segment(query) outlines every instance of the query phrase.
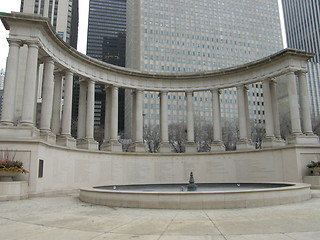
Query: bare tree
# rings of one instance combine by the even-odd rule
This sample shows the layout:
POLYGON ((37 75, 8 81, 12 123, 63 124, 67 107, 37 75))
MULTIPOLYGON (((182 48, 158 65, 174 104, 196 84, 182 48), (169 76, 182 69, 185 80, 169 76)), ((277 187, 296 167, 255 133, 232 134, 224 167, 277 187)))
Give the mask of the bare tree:
POLYGON ((211 144, 213 140, 213 127, 211 124, 207 124, 201 125, 198 121, 195 125, 195 140, 198 152, 210 152, 211 150, 211 144))
POLYGON ((261 149, 262 147, 262 141, 265 137, 266 136, 265 125, 263 124, 253 124, 251 128, 251 139, 254 144, 255 142, 255 148, 257 149, 261 149))
POLYGON ((314 134, 318 135, 320 138, 320 117, 318 116, 319 117, 314 117, 312 118, 312 122, 313 130, 314 134))
POLYGON ((169 142, 172 148, 176 153, 180 153, 185 152, 185 146, 187 139, 187 131, 186 124, 184 123, 173 123, 169 125, 169 142))
POLYGON ((144 138, 144 142, 149 152, 156 152, 159 147, 160 141, 160 126, 158 125, 154 126, 152 126, 146 127, 144 129, 144 134, 143 132, 144 138))
POLYGON ((222 139, 224 143, 226 150, 227 151, 231 151, 236 149, 236 143, 238 140, 238 134, 239 130, 238 126, 236 122, 225 121, 224 126, 222 129, 222 139))

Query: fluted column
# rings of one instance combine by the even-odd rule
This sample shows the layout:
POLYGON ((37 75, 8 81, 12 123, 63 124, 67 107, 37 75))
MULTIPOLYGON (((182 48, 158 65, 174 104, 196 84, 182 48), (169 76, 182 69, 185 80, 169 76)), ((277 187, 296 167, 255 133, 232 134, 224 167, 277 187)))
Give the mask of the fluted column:
POLYGON ((159 151, 162 152, 171 152, 171 149, 169 143, 168 124, 168 92, 163 91, 163 92, 160 93, 160 134, 160 140, 159 151))
POLYGON ((16 96, 16 90, 17 78, 19 62, 19 53, 21 45, 21 41, 12 39, 8 39, 9 45, 9 51, 7 61, 5 79, 5 86, 4 91, 3 104, 1 120, 1 124, 4 125, 13 125, 14 123, 15 100, 16 96))
POLYGON ((60 72, 56 72, 54 76, 54 88, 53 103, 52 112, 51 127, 52 131, 55 135, 59 135, 60 134, 61 118, 61 109, 62 89, 62 75, 60 72))
POLYGON ((255 147, 252 143, 248 138, 248 110, 245 109, 248 107, 248 104, 245 102, 247 98, 245 96, 245 86, 241 85, 237 87, 237 96, 238 108, 239 128, 239 140, 236 144, 237 149, 252 149, 255 147))
POLYGON ((36 101, 37 78, 38 66, 38 43, 36 42, 27 42, 28 46, 27 63, 26 68, 24 89, 23 103, 21 120, 21 124, 23 125, 30 126, 34 126, 35 101, 36 101))
POLYGON ((193 93, 192 91, 188 91, 187 93, 186 91, 187 99, 187 135, 186 152, 189 153, 196 152, 196 148, 194 140, 194 125, 193 98, 193 93))
POLYGON ((300 115, 299 110, 299 99, 297 91, 296 80, 296 76, 294 72, 291 72, 287 74, 288 97, 289 99, 290 116, 292 129, 292 135, 298 135, 302 134, 301 127, 300 115))
POLYGON ((313 135, 312 125, 311 123, 311 119, 310 102, 307 82, 306 75, 307 72, 303 71, 299 71, 298 73, 299 89, 301 113, 302 125, 302 129, 304 134, 307 135, 313 135))
POLYGON ((271 80, 273 81, 270 81, 270 96, 272 104, 273 118, 274 131, 275 137, 279 140, 281 140, 280 123, 279 110, 278 106, 277 93, 277 84, 275 80, 271 80))
POLYGON ((212 97, 212 105, 213 109, 212 113, 213 123, 213 142, 211 146, 211 150, 214 151, 224 151, 225 149, 225 147, 222 141, 222 136, 221 119, 220 100, 220 91, 217 89, 213 89, 212 91, 211 89, 212 97))
POLYGON ((73 83, 73 74, 71 71, 67 71, 65 75, 65 79, 64 98, 63 110, 62 119, 62 126, 61 135, 65 135, 70 136, 71 134, 71 125, 72 107, 72 103, 73 83))
POLYGON ((87 82, 84 80, 80 80, 79 99, 78 117, 77 132, 77 139, 85 139, 86 133, 86 123, 87 101, 87 82))
POLYGON ((54 78, 54 62, 52 58, 48 57, 44 59, 44 67, 42 93, 41 117, 40 122, 40 130, 43 131, 51 131, 51 122, 52 114, 53 100, 54 78))

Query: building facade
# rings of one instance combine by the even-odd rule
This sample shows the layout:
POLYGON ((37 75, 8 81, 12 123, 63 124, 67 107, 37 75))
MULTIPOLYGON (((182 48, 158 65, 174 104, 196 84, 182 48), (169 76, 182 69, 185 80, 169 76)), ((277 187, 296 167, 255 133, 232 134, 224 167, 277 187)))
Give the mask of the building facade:
MULTIPOLYGON (((262 58, 283 48, 278 5, 277 0, 253 0, 249 1, 225 0, 201 0, 197 1, 187 0, 127 0, 127 16, 129 20, 127 26, 127 40, 126 67, 148 72, 161 73, 173 73, 180 74, 185 73, 202 72, 230 67, 262 58)), ((196 123, 210 124, 212 119, 212 107, 211 94, 207 92, 194 92, 194 106, 196 123)), ((264 123, 263 93, 261 84, 247 85, 249 89, 248 93, 250 118, 257 123, 264 123)), ((182 93, 168 94, 169 122, 174 123, 186 121, 186 96, 182 93)), ((236 89, 232 88, 221 91, 221 116, 223 120, 235 119, 238 115, 236 89)), ((144 121, 146 125, 159 125, 159 96, 151 92, 144 92, 144 121)), ((127 96, 128 102, 131 97, 127 96)), ((129 113, 130 106, 127 107, 129 113)), ((126 119, 130 119, 129 115, 126 119)))
MULTIPOLYGON (((115 65, 124 67, 125 65, 126 30, 126 0, 90 0, 89 9, 88 34, 87 39, 87 55, 96 59, 115 65)), ((96 126, 100 125, 104 125, 105 97, 103 86, 97 85, 96 90, 95 122, 96 126)), ((121 132, 124 128, 124 90, 119 89, 119 129, 121 132)))
POLYGON ((320 2, 312 0, 299 1, 297 0, 282 0, 283 7, 287 41, 288 47, 305 50, 309 52, 315 53, 315 57, 310 60, 308 64, 308 76, 307 74, 312 111, 314 117, 320 117, 320 48, 319 44, 320 40, 320 17, 319 13, 320 9, 320 2))
POLYGON ((77 48, 78 34, 78 21, 79 17, 78 4, 78 0, 21 0, 21 4, 20 11, 23 12, 30 13, 39 14, 43 16, 48 17, 54 29, 61 38, 70 45, 75 48, 77 48))

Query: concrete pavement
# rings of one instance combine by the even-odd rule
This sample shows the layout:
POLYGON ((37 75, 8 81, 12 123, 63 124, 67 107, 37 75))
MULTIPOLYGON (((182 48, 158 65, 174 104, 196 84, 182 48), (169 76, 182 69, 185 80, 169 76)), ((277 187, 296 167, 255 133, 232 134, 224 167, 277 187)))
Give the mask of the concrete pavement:
POLYGON ((278 206, 242 209, 196 210, 162 210, 144 209, 112 208, 87 204, 80 201, 77 194, 73 194, 61 196, 34 198, 20 201, 0 202, 0 240, 7 240, 17 239, 22 240, 56 240, 103 240, 127 240, 131 239, 142 240, 259 240, 271 239, 276 240, 320 240, 320 191, 313 191, 315 197, 310 200, 301 203, 278 206))

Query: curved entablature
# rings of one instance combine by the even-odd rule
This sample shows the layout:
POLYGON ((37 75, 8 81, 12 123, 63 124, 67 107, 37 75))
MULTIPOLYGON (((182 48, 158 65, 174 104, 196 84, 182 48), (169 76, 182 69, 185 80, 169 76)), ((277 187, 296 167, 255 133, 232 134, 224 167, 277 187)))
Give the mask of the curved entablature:
POLYGON ((10 39, 21 41, 21 43, 32 41, 38 44, 39 48, 39 58, 49 56, 54 60, 56 66, 61 70, 67 69, 76 75, 82 78, 87 78, 99 83, 132 89, 140 89, 150 91, 170 91, 174 92, 185 91, 202 91, 226 88, 252 83, 280 76, 288 72, 306 71, 306 60, 311 58, 315 55, 299 50, 291 49, 286 49, 269 56, 256 61, 234 67, 213 71, 199 73, 175 74, 151 74, 108 64, 94 59, 82 54, 65 43, 57 36, 46 18, 37 15, 21 13, 0 13, 0 17, 7 30, 10 30, 10 39))

